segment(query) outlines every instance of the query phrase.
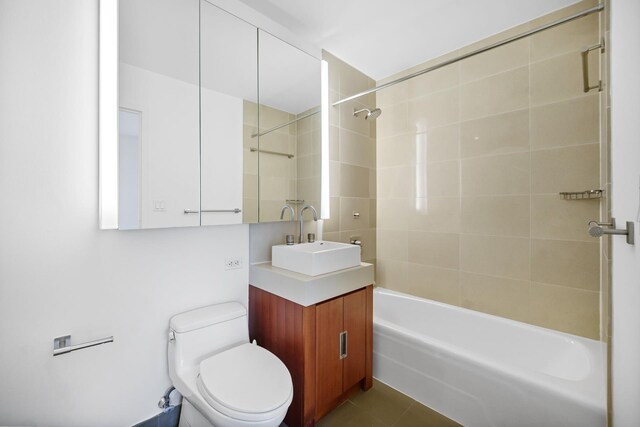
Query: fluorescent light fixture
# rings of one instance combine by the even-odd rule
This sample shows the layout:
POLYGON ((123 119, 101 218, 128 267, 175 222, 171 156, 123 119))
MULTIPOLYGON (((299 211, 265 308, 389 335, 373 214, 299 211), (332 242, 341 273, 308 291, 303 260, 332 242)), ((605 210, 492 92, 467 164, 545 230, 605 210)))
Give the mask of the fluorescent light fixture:
POLYGON ((330 219, 330 195, 329 150, 329 89, 328 66, 327 61, 323 60, 321 62, 321 211, 320 215, 322 219, 330 219))
POLYGON ((100 0, 99 5, 99 160, 99 221, 101 229, 118 229, 118 223, 118 0, 100 0))

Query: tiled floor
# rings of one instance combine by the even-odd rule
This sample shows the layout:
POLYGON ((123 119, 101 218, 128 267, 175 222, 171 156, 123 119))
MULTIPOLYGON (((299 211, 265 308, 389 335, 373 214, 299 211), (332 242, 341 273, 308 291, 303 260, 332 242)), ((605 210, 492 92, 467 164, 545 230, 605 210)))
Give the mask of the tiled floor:
POLYGON ((374 385, 369 391, 365 392, 360 391, 321 420, 317 425, 321 427, 421 427, 450 427, 459 426, 459 424, 386 385, 374 379, 374 385))

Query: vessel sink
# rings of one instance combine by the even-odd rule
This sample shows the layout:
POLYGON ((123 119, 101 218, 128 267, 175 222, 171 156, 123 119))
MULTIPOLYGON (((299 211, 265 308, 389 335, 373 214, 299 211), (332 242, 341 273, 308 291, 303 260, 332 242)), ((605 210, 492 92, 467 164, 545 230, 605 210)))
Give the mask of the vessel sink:
POLYGON ((353 267, 360 266, 361 261, 360 257, 361 247, 354 245, 334 242, 322 241, 315 241, 317 242, 291 245, 277 245, 272 247, 272 266, 281 268, 311 276, 315 276, 353 267))

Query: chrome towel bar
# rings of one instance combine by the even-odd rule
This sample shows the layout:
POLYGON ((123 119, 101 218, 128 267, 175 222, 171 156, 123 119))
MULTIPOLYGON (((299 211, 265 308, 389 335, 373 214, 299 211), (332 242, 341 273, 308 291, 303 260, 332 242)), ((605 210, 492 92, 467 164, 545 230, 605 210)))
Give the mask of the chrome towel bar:
POLYGON ((54 339, 54 343, 53 356, 57 356, 79 350, 99 345, 113 342, 114 340, 113 336, 111 336, 104 338, 75 345, 70 345, 71 335, 66 335, 54 339))
POLYGON ((589 66, 588 62, 589 53, 594 50, 599 50, 604 53, 604 39, 599 44, 585 48, 581 52, 582 63, 583 81, 583 91, 586 93, 593 89, 598 89, 598 91, 602 91, 602 81, 598 79, 598 84, 594 86, 591 86, 589 80, 589 66))

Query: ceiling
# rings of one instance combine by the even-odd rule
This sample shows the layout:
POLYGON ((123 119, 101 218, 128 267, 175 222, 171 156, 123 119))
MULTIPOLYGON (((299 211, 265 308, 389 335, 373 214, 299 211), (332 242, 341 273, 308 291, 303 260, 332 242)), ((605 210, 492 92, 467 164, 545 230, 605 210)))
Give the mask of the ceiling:
POLYGON ((330 52, 374 79, 378 80, 418 64, 576 2, 575 0, 397 0, 240 0, 240 1, 288 29, 306 41, 330 52))

